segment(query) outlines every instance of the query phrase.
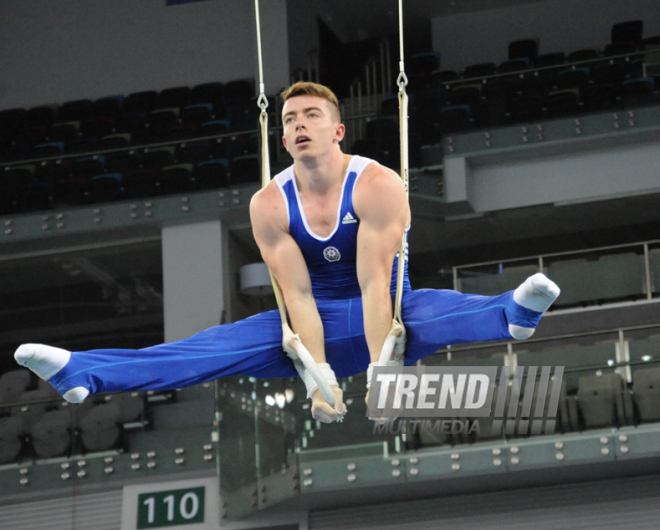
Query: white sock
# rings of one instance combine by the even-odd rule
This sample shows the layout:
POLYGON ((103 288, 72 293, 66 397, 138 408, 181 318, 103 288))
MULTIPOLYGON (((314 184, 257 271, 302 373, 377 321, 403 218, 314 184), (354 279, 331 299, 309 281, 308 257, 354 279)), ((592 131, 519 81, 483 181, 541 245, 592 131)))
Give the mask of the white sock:
MULTIPOLYGON (((71 352, 63 349, 41 344, 23 344, 16 351, 14 355, 15 359, 19 364, 28 368, 41 378, 47 381, 61 370, 68 362, 71 356, 71 352)), ((75 403, 83 401, 90 391, 83 387, 77 387, 66 392, 63 397, 68 401, 75 403)))
MULTIPOLYGON (((525 308, 539 312, 545 312, 561 293, 559 287, 542 273, 536 273, 523 282, 514 292, 513 297, 514 301, 525 308)), ((512 324, 509 324, 509 331, 513 338, 520 340, 527 339, 533 335, 535 328, 528 328, 512 324)))

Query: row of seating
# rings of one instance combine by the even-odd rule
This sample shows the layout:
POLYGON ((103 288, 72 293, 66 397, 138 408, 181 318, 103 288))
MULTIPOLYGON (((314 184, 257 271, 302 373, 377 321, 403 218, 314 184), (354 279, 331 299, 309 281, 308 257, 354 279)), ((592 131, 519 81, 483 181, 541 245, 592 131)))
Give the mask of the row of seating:
MULTIPOLYGON (((49 156, 42 153, 45 144, 60 143, 59 152, 78 153, 135 145, 143 145, 257 129, 259 109, 255 101, 253 80, 238 80, 227 83, 208 83, 192 87, 174 87, 159 91, 145 91, 123 96, 111 96, 92 100, 77 100, 58 105, 37 106, 31 109, 16 108, 0 111, 0 161, 49 156)), ((274 102, 270 107, 271 112, 274 108, 274 102)))
POLYGON ((497 64, 492 62, 469 65, 462 70, 442 70, 441 65, 441 54, 433 52, 418 54, 412 57, 407 63, 407 71, 410 82, 408 88, 410 92, 440 87, 459 80, 467 81, 502 74, 520 73, 530 69, 548 69, 544 73, 555 75, 572 63, 589 62, 593 64, 608 64, 608 58, 632 54, 632 62, 644 60, 646 54, 635 53, 647 50, 651 54, 658 51, 660 36, 643 38, 643 20, 635 20, 614 24, 611 29, 611 41, 602 48, 596 47, 584 48, 568 52, 556 52, 539 54, 540 38, 527 38, 513 41, 508 45, 508 58, 497 64))
POLYGON ((258 182, 260 177, 260 158, 253 154, 238 156, 231 159, 223 158, 211 158, 196 162, 178 162, 172 155, 174 147, 151 150, 140 155, 133 153, 122 153, 113 157, 100 155, 61 162, 45 163, 39 166, 33 164, 8 167, 0 176, 0 215, 10 214, 49 209, 59 206, 74 206, 83 204, 108 202, 126 199, 136 199, 214 189, 258 182))

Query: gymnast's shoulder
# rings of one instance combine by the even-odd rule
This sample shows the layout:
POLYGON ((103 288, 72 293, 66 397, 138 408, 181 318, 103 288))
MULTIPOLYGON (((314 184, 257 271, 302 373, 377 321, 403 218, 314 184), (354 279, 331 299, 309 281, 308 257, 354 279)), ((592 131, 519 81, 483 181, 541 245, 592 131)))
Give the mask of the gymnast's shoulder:
POLYGON ((377 205, 406 206, 408 202, 404 184, 399 175, 394 171, 376 162, 371 162, 364 170, 356 184, 353 196, 353 201, 357 213, 362 209, 377 205))
POLYGON ((253 195, 250 204, 250 217, 253 224, 259 224, 264 222, 272 226, 285 226, 287 218, 286 206, 276 183, 273 179, 268 185, 257 192, 253 195))

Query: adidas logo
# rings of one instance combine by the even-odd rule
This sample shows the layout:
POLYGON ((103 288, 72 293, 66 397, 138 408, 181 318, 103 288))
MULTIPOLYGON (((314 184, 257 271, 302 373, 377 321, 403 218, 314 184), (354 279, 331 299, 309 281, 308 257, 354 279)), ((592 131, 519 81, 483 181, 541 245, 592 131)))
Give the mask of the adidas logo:
POLYGON ((355 223, 359 222, 352 216, 350 212, 347 212, 343 219, 342 220, 342 224, 347 224, 355 223))

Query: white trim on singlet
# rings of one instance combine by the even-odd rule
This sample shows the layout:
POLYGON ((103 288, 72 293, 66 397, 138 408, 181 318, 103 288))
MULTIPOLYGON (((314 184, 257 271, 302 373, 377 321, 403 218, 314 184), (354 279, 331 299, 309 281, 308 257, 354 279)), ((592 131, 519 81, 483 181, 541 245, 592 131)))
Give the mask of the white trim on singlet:
POLYGON ((356 155, 352 155, 347 166, 346 172, 343 179, 335 226, 332 232, 325 239, 314 233, 309 227, 301 201, 293 166, 291 166, 274 177, 283 196, 287 209, 288 225, 291 222, 288 201, 286 194, 283 188, 288 181, 293 181, 293 186, 301 218, 304 226, 308 234, 318 241, 325 242, 331 239, 335 234, 341 223, 341 213, 344 197, 345 187, 347 180, 347 176, 352 172, 357 172, 355 183, 364 170, 373 160, 356 155))

